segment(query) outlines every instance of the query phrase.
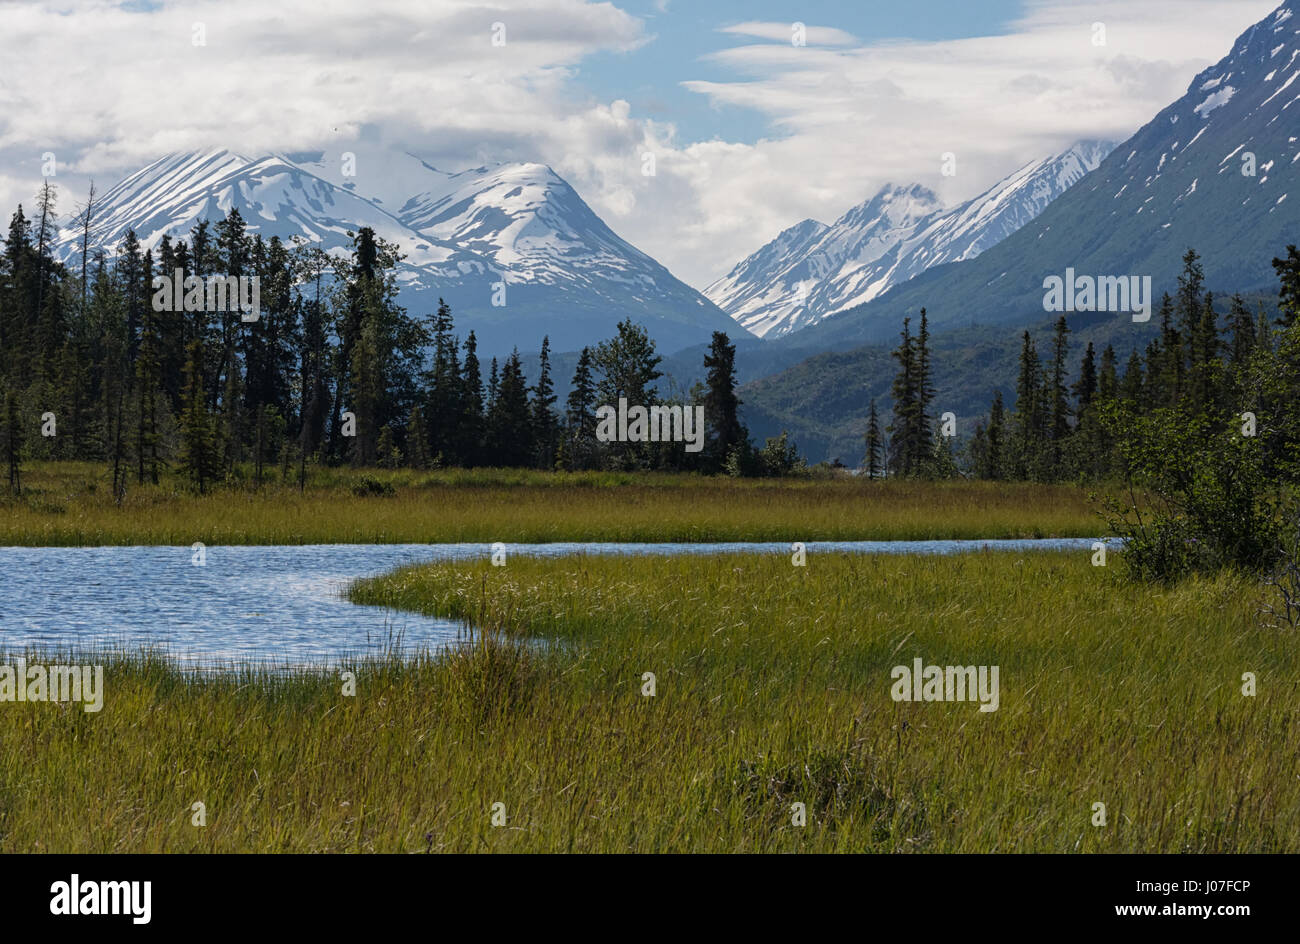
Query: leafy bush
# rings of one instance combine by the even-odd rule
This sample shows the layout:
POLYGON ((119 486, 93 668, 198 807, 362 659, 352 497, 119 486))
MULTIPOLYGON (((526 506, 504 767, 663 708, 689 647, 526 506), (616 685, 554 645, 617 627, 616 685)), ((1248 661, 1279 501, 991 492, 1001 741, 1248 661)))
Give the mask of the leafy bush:
POLYGON ((1159 409, 1146 412, 1117 408, 1106 413, 1107 428, 1115 438, 1129 483, 1142 488, 1152 497, 1144 509, 1132 492, 1126 506, 1112 500, 1105 504, 1108 524, 1125 541, 1124 566, 1138 580, 1172 582, 1194 573, 1210 573, 1227 568, 1262 574, 1272 567, 1280 554, 1279 491, 1269 480, 1259 440, 1181 410, 1159 409))
POLYGON ((788 433, 784 431, 779 437, 769 437, 761 450, 746 442, 737 444, 729 453, 724 463, 724 472, 733 477, 802 477, 808 474, 807 462, 799 453, 796 445, 789 441, 788 433))
POLYGON ((779 437, 768 438, 763 448, 758 454, 760 474, 769 477, 778 477, 801 474, 806 470, 806 462, 800 455, 796 446, 788 441, 788 433, 784 430, 779 437))

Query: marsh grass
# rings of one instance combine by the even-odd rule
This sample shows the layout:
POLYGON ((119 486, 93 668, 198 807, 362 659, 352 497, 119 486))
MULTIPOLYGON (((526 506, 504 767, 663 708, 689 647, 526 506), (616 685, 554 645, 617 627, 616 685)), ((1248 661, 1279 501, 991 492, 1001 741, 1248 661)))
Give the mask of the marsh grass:
POLYGON ((201 496, 170 475, 158 486, 130 486, 122 505, 115 504, 103 467, 82 463, 42 463, 25 470, 22 497, 0 496, 0 546, 127 545, 380 543, 557 542, 642 541, 652 542, 973 539, 1095 536, 1105 528, 1083 489, 1071 486, 975 482, 872 482, 849 478, 816 480, 741 480, 660 473, 547 473, 522 470, 450 470, 431 472, 314 468, 306 490, 300 494, 295 482, 269 478, 259 490, 246 479, 201 496))
POLYGON ((357 695, 343 698, 337 673, 319 669, 196 674, 152 658, 122 656, 106 666, 106 699, 99 715, 56 704, 0 704, 0 849, 7 851, 452 851, 1295 852, 1300 846, 1299 656, 1295 634, 1261 628, 1254 618, 1260 587, 1228 574, 1167 587, 1133 586, 1081 554, 987 554, 924 558, 814 555, 799 569, 785 555, 535 559, 414 566, 354 586, 354 600, 464 619, 474 629, 451 651, 356 664, 357 695), (1000 665, 1001 708, 982 714, 974 703, 896 703, 889 698, 890 668, 919 656, 932 665, 1000 665), (189 825, 194 801, 207 803, 208 826, 189 825), (1258 695, 1241 695, 1242 672, 1256 673, 1258 695), (505 803, 507 826, 489 825, 495 802, 505 803), (1091 825, 1095 802, 1106 803, 1108 826, 1091 825), (791 825, 794 802, 807 806, 807 826, 791 825), (654 697, 641 695, 647 671, 657 677, 654 697))

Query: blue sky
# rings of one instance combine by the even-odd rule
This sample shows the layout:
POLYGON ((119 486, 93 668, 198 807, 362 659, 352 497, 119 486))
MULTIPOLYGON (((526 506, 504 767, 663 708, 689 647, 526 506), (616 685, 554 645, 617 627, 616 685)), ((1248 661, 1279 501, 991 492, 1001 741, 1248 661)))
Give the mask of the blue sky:
POLYGON ((1025 10, 1023 0, 859 0, 855 2, 816 0, 794 3, 779 0, 718 0, 711 2, 636 0, 618 6, 645 20, 652 41, 630 52, 600 51, 581 63, 576 74, 579 86, 596 99, 626 99, 635 114, 676 124, 681 144, 719 139, 751 144, 777 133, 759 110, 727 105, 716 106, 680 85, 685 80, 727 81, 734 77, 731 69, 711 58, 712 53, 756 42, 750 37, 724 32, 722 28, 752 21, 780 23, 802 22, 809 26, 833 27, 851 34, 864 45, 898 40, 939 41, 999 34, 1025 10))

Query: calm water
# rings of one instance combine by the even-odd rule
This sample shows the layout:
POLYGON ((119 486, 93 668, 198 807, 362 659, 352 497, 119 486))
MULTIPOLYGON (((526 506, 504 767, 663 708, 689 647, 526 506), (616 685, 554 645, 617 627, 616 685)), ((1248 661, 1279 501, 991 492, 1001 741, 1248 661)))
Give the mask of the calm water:
MULTIPOLYGON (((331 665, 359 655, 379 655, 400 639, 402 649, 436 648, 455 640, 463 628, 458 622, 353 605, 341 595, 353 579, 380 574, 405 563, 436 560, 465 560, 489 556, 488 544, 453 545, 343 545, 207 547, 205 566, 194 566, 190 547, 0 548, 0 652, 18 653, 30 647, 46 650, 102 646, 164 649, 175 658, 210 664, 235 661, 331 665)), ((806 544, 809 553, 950 553, 973 550, 1088 550, 1094 539, 997 541, 833 542, 806 544)), ((790 553, 787 543, 645 544, 572 544, 507 545, 507 553, 552 556, 571 554, 705 554, 723 552, 790 553)))

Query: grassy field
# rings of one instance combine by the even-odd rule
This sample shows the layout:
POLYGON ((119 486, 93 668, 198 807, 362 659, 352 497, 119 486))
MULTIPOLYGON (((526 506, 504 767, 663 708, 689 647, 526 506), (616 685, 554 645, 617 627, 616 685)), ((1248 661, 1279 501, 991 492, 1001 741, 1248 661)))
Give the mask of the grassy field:
POLYGON ((356 586, 355 600, 461 617, 483 628, 472 643, 435 658, 356 666, 356 695, 346 698, 333 674, 193 676, 147 658, 117 659, 106 666, 104 708, 97 714, 58 704, 0 704, 0 848, 4 851, 461 851, 1300 852, 1300 656, 1294 635, 1257 626, 1258 587, 1232 575, 1159 589, 1123 583, 1113 568, 1091 567, 1088 554, 981 554, 947 558, 811 556, 801 569, 784 556, 529 560, 409 568, 356 586), (1000 666, 1000 708, 983 714, 973 702, 894 702, 890 669, 918 657, 927 664, 1000 666), (1256 674, 1258 695, 1241 694, 1244 672, 1256 674), (807 825, 792 825, 793 803, 806 804, 807 825), (207 826, 190 824, 197 801, 206 804, 207 826), (1106 826, 1093 825, 1095 803, 1105 803, 1106 826), (642 695, 646 672, 656 675, 654 697, 642 695), (490 824, 497 802, 506 825, 490 824))
POLYGON ((247 483, 200 496, 170 478, 159 486, 131 486, 122 505, 115 505, 103 466, 50 462, 27 469, 22 498, 0 498, 0 545, 134 545, 371 543, 647 541, 968 539, 1099 536, 1105 529, 1083 489, 1077 487, 976 482, 929 483, 834 480, 739 480, 670 474, 562 473, 492 470, 430 472, 315 469, 305 492, 275 476, 259 490, 247 483), (379 494, 361 494, 377 482, 379 494))

